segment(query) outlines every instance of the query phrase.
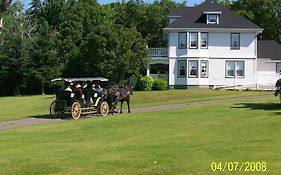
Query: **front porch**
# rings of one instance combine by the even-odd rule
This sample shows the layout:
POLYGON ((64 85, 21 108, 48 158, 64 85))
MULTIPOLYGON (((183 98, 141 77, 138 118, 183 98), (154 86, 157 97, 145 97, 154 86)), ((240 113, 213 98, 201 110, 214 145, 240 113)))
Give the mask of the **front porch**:
MULTIPOLYGON (((169 62, 168 55, 168 48, 148 48, 149 53, 148 54, 149 62, 148 60, 147 69, 147 75, 149 75, 155 78, 159 78, 168 77, 169 62)), ((163 78, 166 79, 168 78, 163 78)))

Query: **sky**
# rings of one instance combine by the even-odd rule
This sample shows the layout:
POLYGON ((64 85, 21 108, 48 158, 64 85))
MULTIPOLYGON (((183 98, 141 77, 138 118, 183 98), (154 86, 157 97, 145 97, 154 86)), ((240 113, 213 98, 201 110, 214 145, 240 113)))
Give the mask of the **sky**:
MULTIPOLYGON (((205 0, 187 0, 187 6, 193 6, 195 4, 199 4, 203 2, 205 0)), ((98 0, 99 3, 104 4, 113 2, 117 2, 119 0, 98 0)), ((28 8, 31 1, 32 0, 22 0, 22 1, 24 4, 26 10, 28 8)), ((150 3, 148 2, 153 2, 153 0, 144 0, 144 1, 150 3)), ((182 2, 185 0, 174 0, 177 2, 182 2)))

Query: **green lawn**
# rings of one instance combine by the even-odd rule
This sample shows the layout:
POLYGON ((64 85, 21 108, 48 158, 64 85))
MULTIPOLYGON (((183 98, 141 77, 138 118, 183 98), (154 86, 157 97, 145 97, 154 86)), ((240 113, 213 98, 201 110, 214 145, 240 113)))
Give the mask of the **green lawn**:
POLYGON ((230 103, 158 112, 131 114, 113 117, 95 117, 78 121, 71 120, 5 131, 0 132, 0 174, 10 175, 35 174, 54 174, 58 175, 75 174, 119 175, 123 174, 136 175, 152 175, 159 174, 169 175, 173 174, 180 175, 212 175, 253 174, 257 175, 280 174, 281 170, 281 107, 277 98, 270 98, 265 100, 230 103), (268 165, 265 173, 232 172, 225 173, 211 172, 210 166, 213 161, 217 162, 222 161, 244 161, 257 162, 264 161, 268 165))
MULTIPOLYGON (((149 106, 165 104, 186 103, 186 102, 201 101, 205 100, 226 98, 247 96, 267 94, 274 94, 271 92, 257 92, 235 91, 221 91, 201 89, 194 89, 192 90, 175 90, 163 91, 141 92, 134 92, 131 98, 131 107, 133 108, 149 106)), ((0 97, 0 106, 3 108, 0 112, 0 121, 13 120, 32 116, 49 115, 49 107, 50 103, 54 100, 54 96, 50 95, 44 96, 31 96, 9 97, 0 97)), ((128 107, 125 103, 124 108, 128 107)))

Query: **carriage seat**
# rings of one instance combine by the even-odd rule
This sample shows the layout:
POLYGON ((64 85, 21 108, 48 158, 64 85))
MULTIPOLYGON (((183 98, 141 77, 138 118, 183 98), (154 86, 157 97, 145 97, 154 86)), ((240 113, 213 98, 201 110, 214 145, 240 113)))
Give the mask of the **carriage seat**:
POLYGON ((71 98, 71 93, 73 92, 62 90, 58 90, 55 92, 56 98, 56 99, 63 100, 67 100, 71 98))

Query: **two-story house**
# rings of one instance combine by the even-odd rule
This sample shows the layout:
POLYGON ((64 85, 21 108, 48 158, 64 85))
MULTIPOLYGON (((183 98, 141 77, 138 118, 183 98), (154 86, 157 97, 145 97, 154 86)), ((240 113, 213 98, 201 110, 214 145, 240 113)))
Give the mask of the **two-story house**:
POLYGON ((151 50, 151 63, 169 63, 169 87, 174 88, 207 87, 240 87, 242 86, 252 88, 266 87, 273 88, 276 80, 280 78, 281 64, 281 45, 274 41, 257 41, 257 35, 263 31, 263 29, 247 19, 220 5, 214 0, 207 0, 200 5, 192 7, 181 7, 177 8, 171 12, 168 17, 170 22, 163 30, 168 33, 168 49, 158 50, 155 55, 155 49, 151 50), (156 56, 159 52, 159 57, 156 56))

